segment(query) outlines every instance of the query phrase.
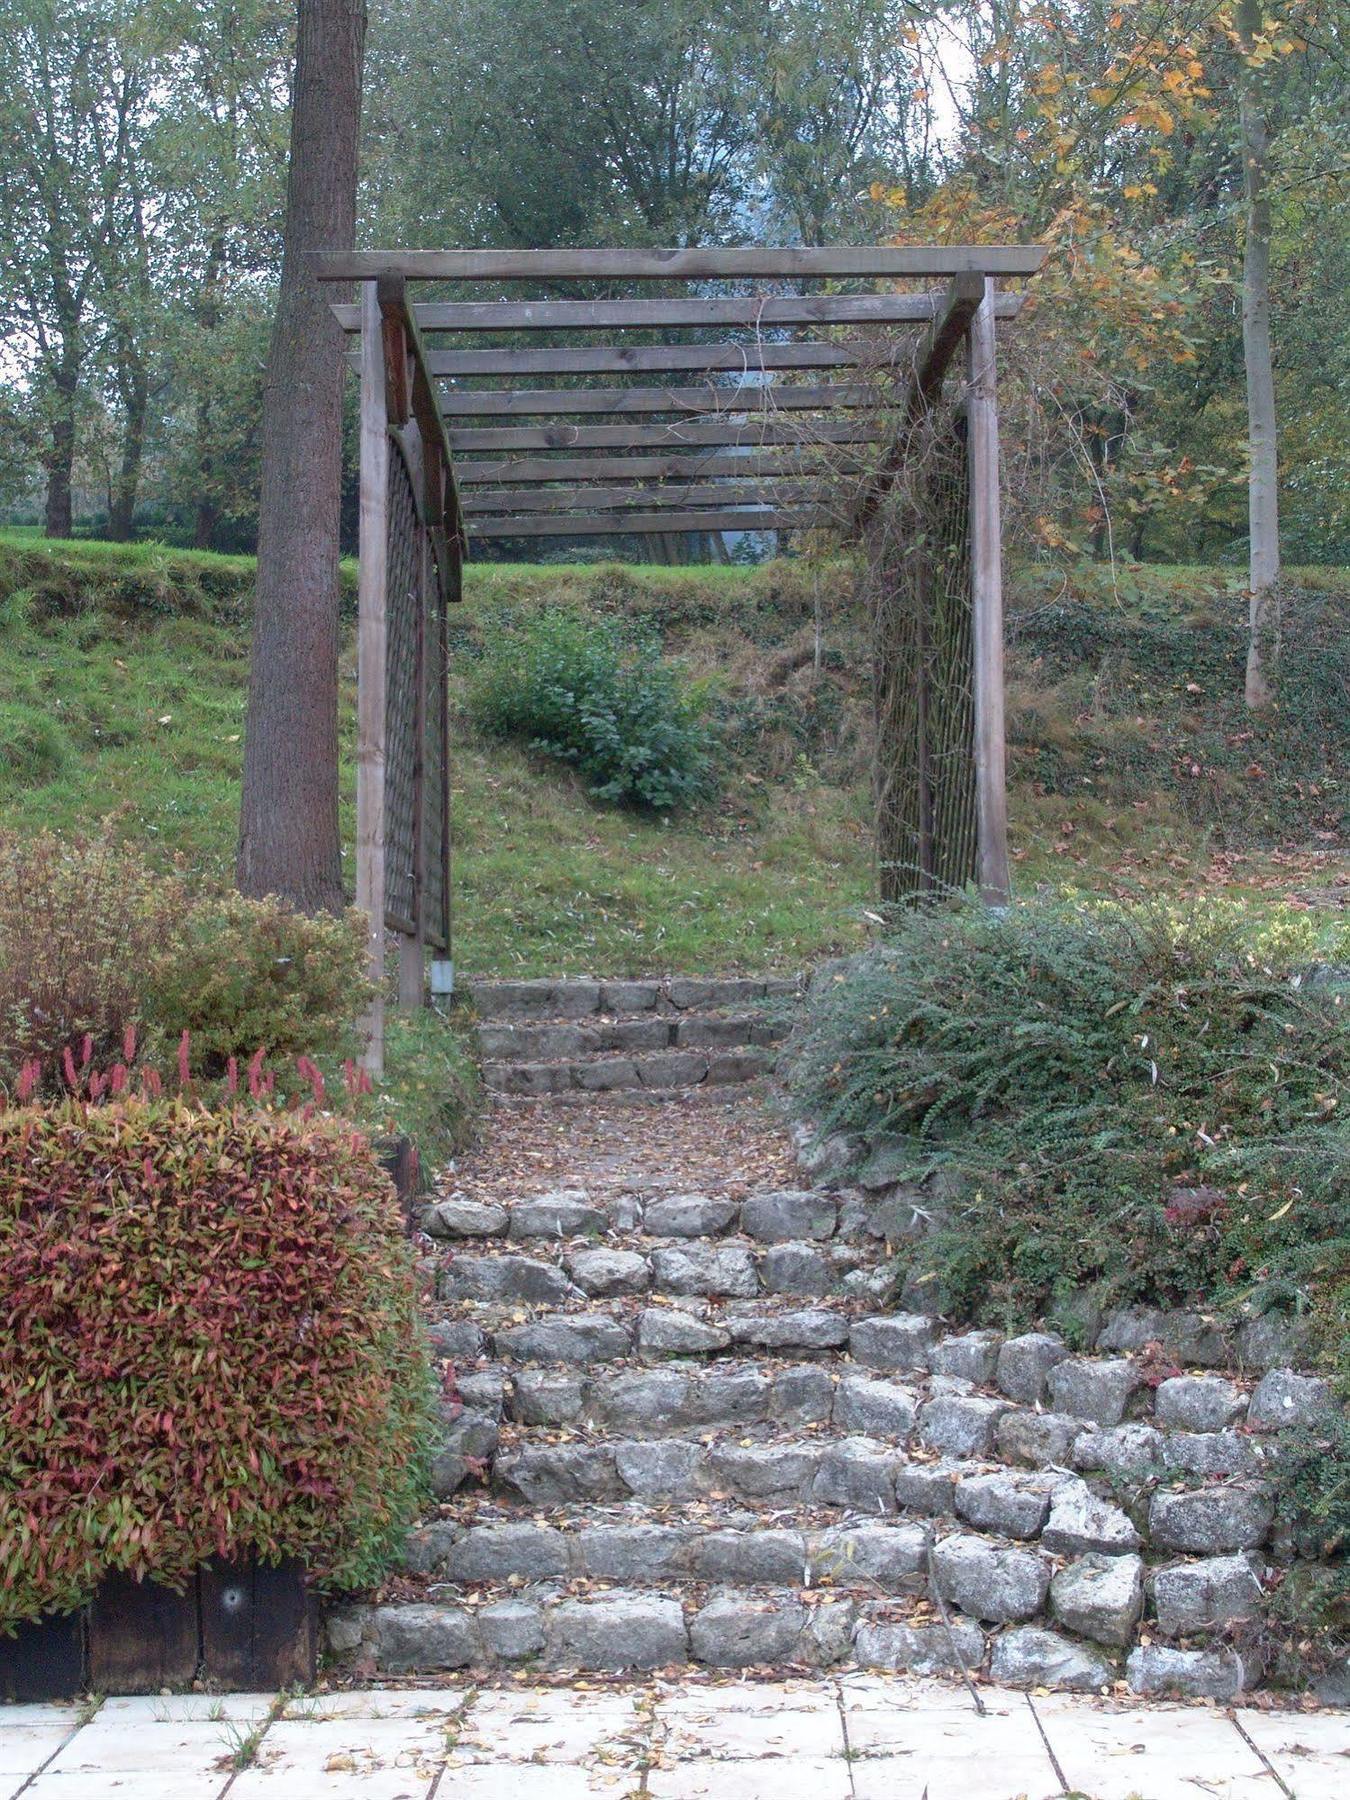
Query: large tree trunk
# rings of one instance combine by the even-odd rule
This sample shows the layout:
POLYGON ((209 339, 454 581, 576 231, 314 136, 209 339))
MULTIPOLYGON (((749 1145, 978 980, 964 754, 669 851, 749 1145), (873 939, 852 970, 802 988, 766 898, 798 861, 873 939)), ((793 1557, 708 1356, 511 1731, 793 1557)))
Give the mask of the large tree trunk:
POLYGON ((317 252, 351 250, 355 235, 355 202, 365 16, 364 0, 300 0, 281 284, 264 388, 257 581, 237 864, 237 885, 246 894, 276 893, 304 910, 339 909, 343 902, 338 817, 337 655, 338 645, 338 535, 342 455, 342 337, 308 261, 317 252))
POLYGON ((119 377, 119 386, 124 412, 124 420, 120 464, 114 484, 109 514, 108 535, 113 541, 129 541, 132 536, 144 449, 149 402, 149 377, 143 360, 134 345, 127 347, 119 377))
POLYGON ((75 426, 72 406, 68 406, 63 402, 51 424, 49 445, 45 460, 45 469, 47 478, 44 517, 44 533, 47 538, 58 539, 71 537, 73 519, 72 496, 75 441, 75 426))
POLYGON ((76 445, 76 412, 79 378, 79 354, 72 329, 66 333, 64 355, 52 377, 53 393, 48 445, 43 461, 46 477, 44 532, 47 538, 70 538, 73 524, 73 475, 76 445))
MULTIPOLYGON (((1250 632, 1245 684, 1247 707, 1260 709, 1270 703, 1278 649, 1280 564, 1276 421, 1270 322, 1270 205, 1266 182, 1269 135, 1260 87, 1261 73, 1245 64, 1241 70, 1240 119, 1246 205, 1242 314, 1249 439, 1249 542, 1250 632)), ((1260 0, 1242 0, 1237 19, 1243 48, 1249 50, 1262 25, 1260 0)))

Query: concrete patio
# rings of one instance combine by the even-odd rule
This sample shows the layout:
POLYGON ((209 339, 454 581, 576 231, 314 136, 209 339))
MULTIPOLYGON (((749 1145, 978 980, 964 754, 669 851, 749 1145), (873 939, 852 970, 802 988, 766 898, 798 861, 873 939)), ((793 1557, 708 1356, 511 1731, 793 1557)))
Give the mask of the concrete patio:
POLYGON ((1343 1800, 1350 1791, 1350 1714, 1137 1704, 982 1687, 983 1717, 961 1686, 853 1675, 768 1685, 651 1683, 359 1690, 290 1699, 270 1695, 170 1696, 0 1708, 0 1798, 7 1800, 350 1800, 626 1800, 760 1800, 1045 1800, 1061 1794, 1104 1800, 1343 1800))

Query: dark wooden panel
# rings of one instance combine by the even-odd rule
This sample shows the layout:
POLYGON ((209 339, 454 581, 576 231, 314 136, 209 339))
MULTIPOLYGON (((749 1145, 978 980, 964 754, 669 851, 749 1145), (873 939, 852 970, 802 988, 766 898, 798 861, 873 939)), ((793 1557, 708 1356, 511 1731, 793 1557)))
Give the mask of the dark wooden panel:
POLYGON ((247 1691, 263 1691, 313 1682, 317 1666, 316 1608, 300 1563, 293 1560, 276 1566, 227 1563, 215 1558, 200 1573, 202 1650, 204 1675, 214 1686, 247 1691))
POLYGON ((189 1683, 196 1674, 199 1648, 197 1598, 193 1585, 182 1595, 151 1581, 138 1583, 125 1574, 111 1573, 104 1578, 90 1606, 88 1617, 88 1680, 91 1691, 108 1694, 146 1693, 189 1683))
MULTIPOLYGON (((411 310, 422 331, 481 331, 711 328, 715 326, 764 327, 796 324, 909 323, 928 321, 941 304, 941 294, 841 296, 745 296, 605 301, 559 301, 418 303, 411 310)), ((360 330, 359 307, 342 304, 331 309, 345 331, 360 330)), ((1005 296, 997 309, 997 317, 1014 317, 1022 304, 1017 296, 1005 296)))
POLYGON ((716 448, 652 456, 527 456, 457 463, 457 475, 461 487, 532 482, 691 479, 724 475, 742 477, 764 476, 773 478, 816 473, 858 472, 864 465, 859 454, 844 448, 814 449, 809 446, 774 450, 721 451, 716 448))
POLYGON ((1046 252, 1038 245, 961 245, 953 246, 766 246, 693 248, 471 249, 353 252, 315 257, 314 267, 320 280, 345 281, 397 274, 408 279, 461 280, 664 280, 933 277, 972 271, 1001 276, 1029 276, 1040 267, 1046 252))
POLYGON ((13 1635, 0 1634, 0 1702, 38 1702, 73 1698, 85 1691, 84 1658, 84 1615, 76 1611, 17 1626, 13 1635))
POLYGON ((790 511, 759 509, 750 512, 722 511, 583 514, 471 520, 471 535, 479 538, 661 533, 670 532, 781 529, 801 529, 832 523, 830 514, 803 509, 790 511))
POLYGON ((540 427, 457 428, 448 432, 453 449, 483 451, 653 447, 672 447, 680 445, 794 445, 877 441, 883 434, 877 425, 868 423, 772 418, 738 423, 734 414, 720 420, 695 420, 664 425, 564 425, 540 427))
POLYGON ((441 405, 443 416, 559 416, 601 413, 626 414, 675 413, 699 414, 755 411, 877 408, 884 400, 876 387, 862 384, 792 385, 757 383, 725 386, 610 389, 563 388, 489 391, 459 390, 443 392, 441 405))

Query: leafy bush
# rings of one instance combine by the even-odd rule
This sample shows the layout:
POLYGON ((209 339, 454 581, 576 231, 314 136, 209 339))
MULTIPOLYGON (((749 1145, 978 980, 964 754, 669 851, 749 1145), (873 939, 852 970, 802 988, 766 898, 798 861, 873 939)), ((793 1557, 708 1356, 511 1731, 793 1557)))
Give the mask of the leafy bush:
POLYGON ((143 1016, 156 1036, 172 1045, 188 1032, 195 1068, 211 1076, 223 1072, 230 1057, 244 1060, 261 1047, 273 1055, 286 1056, 342 1044, 367 997, 364 918, 353 910, 343 918, 300 914, 274 898, 255 900, 227 893, 200 897, 189 908, 172 939, 158 946, 144 976, 143 1016))
POLYGON ((0 836, 0 1078, 11 1083, 25 1062, 41 1062, 45 1092, 62 1087, 63 1052, 70 1048, 80 1065, 102 1066, 120 1055, 130 1032, 151 1055, 172 1054, 186 1031, 196 1073, 219 1076, 232 1056, 244 1061, 260 1048, 279 1056, 341 1051, 368 991, 363 968, 363 930, 355 912, 343 919, 299 914, 275 899, 252 900, 233 893, 194 892, 180 875, 155 871, 134 850, 116 843, 111 824, 92 840, 64 840, 50 834, 0 836))
POLYGON ((152 874, 136 853, 115 843, 109 829, 92 840, 63 840, 49 833, 0 835, 0 1077, 10 1080, 27 1060, 41 1060, 50 1084, 58 1084, 62 1052, 90 1038, 93 1058, 101 1063, 119 1052, 127 1031, 141 1019, 147 970, 155 957, 181 928, 189 907, 188 891, 177 877, 152 874))
POLYGON ((1104 1304, 1205 1302, 1253 1311, 1313 1306, 1327 1352, 1350 1375, 1350 1143, 1337 1103, 1350 1072, 1344 988, 1309 978, 1310 927, 1302 918, 1261 934, 1234 908, 1208 907, 1183 913, 1038 904, 994 912, 936 910, 911 916, 884 946, 841 971, 819 993, 791 1075, 798 1107, 822 1123, 886 1143, 898 1178, 943 1175, 939 1226, 902 1253, 936 1280, 946 1309, 1024 1323, 1041 1314, 1071 1319, 1087 1293, 1104 1304))
POLYGON ((548 608, 508 623, 491 641, 469 690, 469 712, 477 728, 489 737, 523 742, 538 753, 572 764, 598 799, 666 810, 698 799, 712 788, 715 739, 700 692, 686 681, 677 665, 662 659, 657 641, 649 632, 562 608, 548 608))
POLYGON ((239 1107, 211 1113, 180 1101, 85 1107, 72 1101, 0 1112, 0 1306, 9 1348, 0 1365, 0 1627, 83 1603, 108 1569, 179 1583, 210 1555, 304 1558, 321 1581, 343 1587, 375 1580, 422 1497, 431 1379, 417 1320, 412 1263, 391 1186, 359 1134, 337 1123, 239 1107))

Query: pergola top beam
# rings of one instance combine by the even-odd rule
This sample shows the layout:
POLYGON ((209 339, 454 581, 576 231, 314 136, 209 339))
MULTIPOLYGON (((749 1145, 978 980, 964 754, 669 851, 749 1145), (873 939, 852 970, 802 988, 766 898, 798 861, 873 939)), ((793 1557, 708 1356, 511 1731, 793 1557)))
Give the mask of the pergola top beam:
POLYGON ((729 384, 700 387, 657 387, 488 390, 458 389, 442 394, 441 411, 448 418, 507 416, 563 417, 568 415, 673 413, 693 416, 771 412, 777 409, 800 411, 876 408, 885 402, 878 387, 860 383, 819 385, 729 384))
POLYGON ((1035 275, 1047 253, 1040 245, 961 245, 957 246, 867 246, 608 249, 372 251, 316 257, 314 267, 320 281, 349 281, 395 275, 411 280, 523 281, 622 280, 833 279, 932 278, 970 272, 1004 278, 1035 275))

